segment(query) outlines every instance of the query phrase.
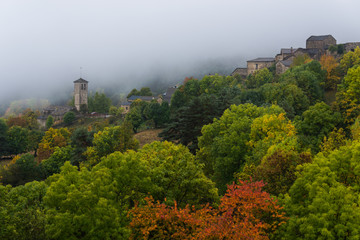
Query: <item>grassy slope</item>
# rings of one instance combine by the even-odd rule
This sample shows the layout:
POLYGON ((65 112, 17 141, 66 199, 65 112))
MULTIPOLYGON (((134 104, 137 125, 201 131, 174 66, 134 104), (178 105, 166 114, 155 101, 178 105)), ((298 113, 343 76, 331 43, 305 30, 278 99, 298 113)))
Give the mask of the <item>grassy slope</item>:
POLYGON ((141 147, 146 144, 150 143, 154 141, 159 141, 162 139, 157 135, 164 129, 149 129, 151 130, 146 130, 138 133, 134 136, 139 142, 141 147))

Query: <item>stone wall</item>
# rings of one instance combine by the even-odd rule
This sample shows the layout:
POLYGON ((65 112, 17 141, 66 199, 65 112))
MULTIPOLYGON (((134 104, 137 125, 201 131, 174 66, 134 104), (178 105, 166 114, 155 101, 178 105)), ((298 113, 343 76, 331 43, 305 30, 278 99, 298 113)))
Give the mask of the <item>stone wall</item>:
POLYGON ((248 61, 247 64, 247 75, 251 74, 258 70, 268 67, 269 67, 275 62, 273 61, 265 61, 267 62, 255 61, 257 62, 248 61))
POLYGON ((74 83, 74 103, 75 107, 79 112, 80 110, 80 106, 86 104, 84 105, 88 105, 88 88, 87 83, 74 83))
POLYGON ((348 42, 350 43, 345 43, 344 46, 344 51, 345 53, 351 51, 353 51, 357 48, 355 47, 360 47, 360 42, 348 42))
POLYGON ((240 75, 242 77, 246 77, 247 75, 247 68, 237 68, 232 72, 231 76, 240 75))
POLYGON ((312 48, 325 49, 329 46, 334 45, 336 45, 336 39, 332 38, 333 37, 329 37, 323 40, 307 40, 306 43, 306 48, 312 48))

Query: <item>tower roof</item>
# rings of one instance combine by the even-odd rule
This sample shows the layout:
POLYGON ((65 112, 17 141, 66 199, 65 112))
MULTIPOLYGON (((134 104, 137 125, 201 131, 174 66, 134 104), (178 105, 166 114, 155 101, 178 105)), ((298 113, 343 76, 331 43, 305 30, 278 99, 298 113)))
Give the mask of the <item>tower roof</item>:
POLYGON ((74 83, 88 83, 88 81, 81 78, 79 78, 79 79, 74 81, 74 83))

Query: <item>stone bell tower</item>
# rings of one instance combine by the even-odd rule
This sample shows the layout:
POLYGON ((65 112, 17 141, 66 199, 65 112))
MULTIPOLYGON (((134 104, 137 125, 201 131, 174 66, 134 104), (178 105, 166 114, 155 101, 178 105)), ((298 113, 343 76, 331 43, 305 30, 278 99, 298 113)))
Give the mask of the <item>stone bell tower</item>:
POLYGON ((80 110, 81 105, 88 105, 88 81, 85 80, 81 78, 77 79, 79 80, 74 81, 74 101, 75 107, 79 112, 80 110))

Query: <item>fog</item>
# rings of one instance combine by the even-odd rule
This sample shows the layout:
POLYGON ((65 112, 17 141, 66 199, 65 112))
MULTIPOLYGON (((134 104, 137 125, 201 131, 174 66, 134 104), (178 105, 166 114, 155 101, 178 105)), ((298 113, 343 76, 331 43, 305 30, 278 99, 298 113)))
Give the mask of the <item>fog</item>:
POLYGON ((247 60, 258 57, 273 57, 282 47, 305 47, 305 41, 311 35, 332 34, 339 43, 355 41, 360 41, 360 17, 358 13, 360 2, 356 0, 271 0, 216 0, 184 0, 180 1, 138 0, 126 1, 112 0, 0 0, 0 103, 6 99, 17 99, 30 97, 47 98, 55 98, 68 97, 72 90, 73 81, 81 77, 89 81, 91 89, 110 89, 114 92, 124 92, 136 87, 155 85, 160 89, 181 81, 186 76, 197 76, 212 73, 230 74, 235 67, 244 67, 247 60))

